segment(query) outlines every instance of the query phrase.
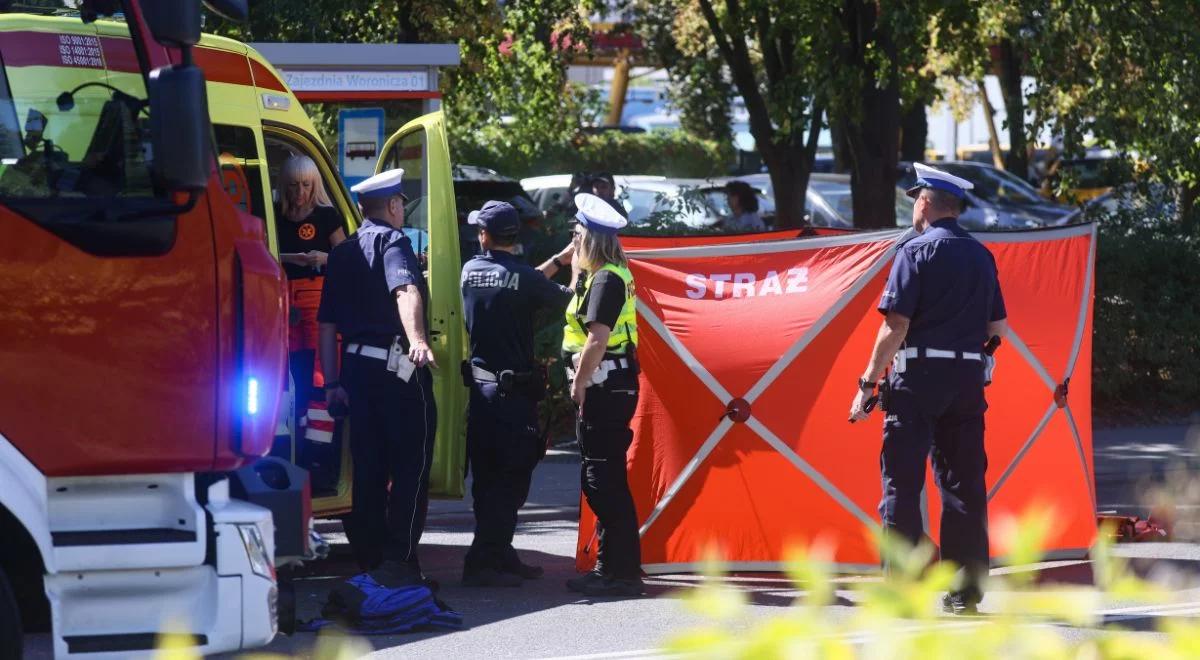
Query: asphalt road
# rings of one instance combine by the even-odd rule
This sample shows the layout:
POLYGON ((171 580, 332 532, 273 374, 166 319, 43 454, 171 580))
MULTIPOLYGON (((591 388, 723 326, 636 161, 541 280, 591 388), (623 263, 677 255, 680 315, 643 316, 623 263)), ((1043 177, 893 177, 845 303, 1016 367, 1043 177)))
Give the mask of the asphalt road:
MULTIPOLYGON (((422 562, 427 574, 441 582, 439 597, 464 616, 464 628, 460 631, 360 638, 347 656, 364 655, 380 658, 627 658, 659 656, 664 643, 674 634, 708 622, 684 607, 681 598, 700 583, 695 576, 666 576, 649 580, 647 598, 612 601, 584 599, 565 590, 563 581, 575 575, 573 560, 579 495, 577 453, 557 450, 538 468, 529 504, 522 510, 516 544, 525 561, 545 566, 546 576, 516 589, 470 589, 459 586, 463 555, 470 542, 473 523, 469 500, 433 502, 422 546, 422 562)), ((1190 479, 1200 465, 1200 426, 1096 430, 1093 437, 1099 508, 1145 517, 1150 511, 1147 501, 1157 487, 1169 489, 1178 497, 1176 529, 1194 539, 1200 505, 1200 480, 1190 479)), ((1200 612, 1200 546, 1190 543, 1118 544, 1117 553, 1131 558, 1139 572, 1172 590, 1172 604, 1147 606, 1119 602, 1106 605, 1104 621, 1151 632, 1160 618, 1168 615, 1197 616, 1200 612)), ((330 587, 355 572, 338 522, 320 521, 319 528, 335 545, 331 558, 308 566, 297 582, 297 610, 301 620, 317 616, 330 587)), ((801 593, 782 576, 746 574, 724 580, 748 596, 749 606, 725 625, 726 629, 747 630, 766 619, 781 616, 801 593)), ((1091 585, 1091 563, 1073 560, 1007 570, 1037 571, 1039 581, 1091 585)), ((262 651, 310 658, 318 637, 307 632, 278 638, 262 651)), ((846 577, 838 580, 838 601, 825 612, 832 621, 846 620, 856 612, 851 583, 875 577, 846 577)), ((1097 634, 1094 629, 1054 626, 1065 639, 1097 634)), ((42 636, 31 640, 30 658, 47 657, 47 640, 42 636)), ((984 625, 986 621, 952 619, 929 625, 957 628, 984 625)))
MULTIPOLYGON (((544 565, 548 575, 519 589, 467 589, 458 585, 464 551, 471 538, 470 500, 436 502, 431 509, 421 557, 427 574, 441 582, 440 597, 464 616, 465 627, 462 631, 365 638, 362 649, 377 658, 424 657, 557 658, 578 657, 638 657, 655 655, 671 635, 708 622, 684 607, 680 598, 699 584, 695 576, 669 576, 648 581, 649 598, 614 601, 589 600, 567 592, 562 582, 575 574, 573 560, 579 495, 577 454, 561 450, 538 468, 529 504, 522 511, 516 544, 525 561, 544 565)), ((1099 509, 1146 517, 1150 510, 1146 500, 1156 487, 1168 487, 1186 500, 1177 504, 1179 530, 1198 528, 1193 515, 1200 507, 1200 483, 1189 485, 1187 477, 1200 474, 1200 425, 1192 426, 1097 430, 1093 433, 1099 509)), ((1189 543, 1144 543, 1118 546, 1118 554, 1131 557, 1138 571, 1173 590, 1174 605, 1143 607, 1119 603, 1108 605, 1104 621, 1139 630, 1154 630, 1157 618, 1172 614, 1194 616, 1200 612, 1200 546, 1189 543)), ((744 631, 767 618, 779 616, 801 593, 782 577, 746 574, 726 580, 748 595, 750 606, 727 626, 744 631)), ((342 545, 331 559, 312 568, 323 575, 298 580, 298 612, 301 619, 317 615, 329 584, 354 571, 342 545)), ((1049 563, 1012 570, 1037 571, 1039 581, 1072 584, 1092 584, 1089 561, 1049 563)), ((851 617, 856 611, 849 583, 874 577, 848 577, 840 580, 837 604, 828 608, 828 616, 835 621, 851 617)), ((306 656, 316 641, 311 633, 278 638, 267 650, 306 656)), ((1095 634, 1095 630, 1056 627, 1066 639, 1095 634)), ((335 543, 345 543, 335 522, 324 523, 322 528, 335 543)), ((958 621, 938 625, 962 626, 958 621)))

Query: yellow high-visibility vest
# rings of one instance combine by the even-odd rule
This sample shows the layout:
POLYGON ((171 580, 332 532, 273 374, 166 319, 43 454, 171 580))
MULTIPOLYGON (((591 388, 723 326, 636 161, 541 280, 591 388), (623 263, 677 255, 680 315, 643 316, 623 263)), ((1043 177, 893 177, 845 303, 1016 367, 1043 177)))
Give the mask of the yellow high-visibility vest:
MULTIPOLYGON (((625 285, 625 300, 615 326, 610 334, 607 345, 607 353, 624 354, 630 344, 636 348, 638 341, 636 314, 636 296, 632 273, 627 267, 607 263, 600 270, 607 270, 619 276, 625 285)), ((573 297, 565 312, 566 321, 562 347, 565 353, 577 353, 583 350, 587 336, 587 330, 583 323, 583 315, 580 310, 583 301, 587 299, 595 277, 595 273, 589 275, 582 294, 578 293, 573 297)))

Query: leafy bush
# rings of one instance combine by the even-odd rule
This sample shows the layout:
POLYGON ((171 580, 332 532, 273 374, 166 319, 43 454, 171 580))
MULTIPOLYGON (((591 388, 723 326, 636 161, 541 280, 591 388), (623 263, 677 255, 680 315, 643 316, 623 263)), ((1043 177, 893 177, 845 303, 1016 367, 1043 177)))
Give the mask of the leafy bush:
MULTIPOLYGON (((881 550, 892 558, 898 570, 885 581, 856 581, 843 587, 852 591, 855 608, 848 617, 829 606, 840 604, 830 560, 833 549, 818 542, 808 549, 794 549, 789 556, 788 576, 803 595, 778 615, 749 621, 745 615, 746 594, 726 581, 707 580, 683 597, 688 609, 707 618, 706 624, 670 636, 666 653, 705 658, 965 658, 1114 659, 1195 657, 1200 628, 1186 619, 1162 618, 1158 636, 1152 637, 1105 623, 1102 611, 1113 603, 1137 602, 1161 604, 1171 600, 1167 590, 1138 578, 1126 562, 1112 553, 1112 529, 1104 528, 1091 552, 1095 586, 1038 584, 1036 571, 1019 570, 992 576, 987 584, 989 614, 946 621, 934 606, 942 592, 955 588, 956 568, 944 562, 928 566, 934 552, 928 544, 912 550, 882 544, 881 550), (1064 624, 1093 631, 1085 636, 1065 634, 1055 624, 1064 624)), ((1019 519, 999 520, 994 535, 1014 566, 1028 566, 1042 559, 1043 542, 1051 536, 1055 520, 1051 510, 1034 508, 1019 519)), ((708 576, 721 573, 720 561, 711 561, 708 576)))
POLYGON ((1136 204, 1099 218, 1099 239, 1097 251, 1093 359, 1095 409, 1106 415, 1151 412, 1159 413, 1190 413, 1200 407, 1200 236, 1185 230, 1175 219, 1170 204, 1136 204))
POLYGON ((515 178, 582 171, 605 171, 621 174, 653 174, 666 176, 703 178, 726 174, 734 159, 732 145, 697 138, 678 130, 647 133, 622 133, 614 131, 592 135, 580 134, 568 141, 534 148, 516 141, 501 126, 485 128, 468 134, 455 134, 451 142, 454 162, 483 166, 515 178))

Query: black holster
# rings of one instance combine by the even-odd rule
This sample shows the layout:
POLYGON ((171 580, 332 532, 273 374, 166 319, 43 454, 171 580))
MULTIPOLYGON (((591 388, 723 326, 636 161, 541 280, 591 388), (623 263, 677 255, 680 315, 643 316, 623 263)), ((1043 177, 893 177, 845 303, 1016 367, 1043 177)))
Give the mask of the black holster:
POLYGON ((890 405, 891 387, 889 381, 885 378, 879 387, 879 401, 880 407, 885 413, 889 411, 890 405))
POLYGON ((544 366, 536 365, 531 371, 518 373, 508 372, 499 375, 498 389, 502 394, 513 393, 518 393, 536 402, 542 400, 545 396, 547 379, 544 366))

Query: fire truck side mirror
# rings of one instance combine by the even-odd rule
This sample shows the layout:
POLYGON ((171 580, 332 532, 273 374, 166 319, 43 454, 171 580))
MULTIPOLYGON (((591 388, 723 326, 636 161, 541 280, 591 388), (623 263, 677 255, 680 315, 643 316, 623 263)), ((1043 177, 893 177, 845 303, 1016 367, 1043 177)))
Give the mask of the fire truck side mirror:
POLYGON ((172 2, 157 1, 140 3, 146 23, 155 40, 165 46, 178 48, 196 45, 200 41, 201 31, 201 0, 176 0, 172 2))
POLYGON ((198 191, 205 188, 214 165, 205 80, 202 71, 193 64, 157 68, 151 72, 149 88, 151 141, 153 170, 159 183, 169 191, 198 191))
POLYGON ((238 22, 242 22, 248 19, 248 0, 205 0, 204 4, 211 11, 219 15, 228 20, 238 22))

